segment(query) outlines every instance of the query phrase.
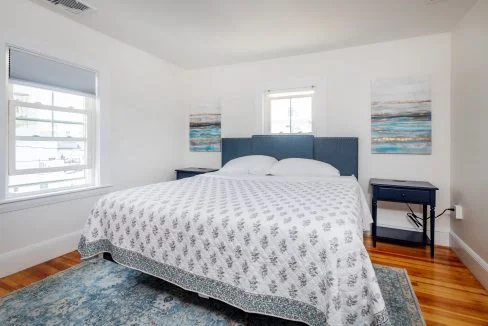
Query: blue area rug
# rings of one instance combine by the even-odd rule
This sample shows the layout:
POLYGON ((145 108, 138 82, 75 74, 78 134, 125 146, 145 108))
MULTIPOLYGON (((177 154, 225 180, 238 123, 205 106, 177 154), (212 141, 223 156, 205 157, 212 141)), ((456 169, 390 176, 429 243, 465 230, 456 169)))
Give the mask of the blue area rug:
MULTIPOLYGON (((183 290, 176 286, 156 278, 105 260, 92 260, 55 275, 0 299, 0 325, 175 325, 182 326, 205 325, 304 325, 298 323, 270 317, 247 313, 217 300, 200 298, 197 294, 183 290)), ((387 307, 392 325, 407 326, 425 325, 418 303, 405 270, 376 265, 375 270, 387 307)))

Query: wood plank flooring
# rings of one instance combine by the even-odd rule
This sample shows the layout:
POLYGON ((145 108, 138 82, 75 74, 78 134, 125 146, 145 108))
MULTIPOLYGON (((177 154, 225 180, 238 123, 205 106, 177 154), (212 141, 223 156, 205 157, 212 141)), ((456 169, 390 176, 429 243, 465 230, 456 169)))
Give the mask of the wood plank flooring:
MULTIPOLYGON (((372 248, 372 242, 370 238, 365 238, 365 244, 373 263, 407 269, 410 278, 416 294, 419 300, 424 317, 428 325, 488 325, 488 294, 464 265, 460 261, 451 249, 447 247, 436 247, 436 256, 431 260, 428 248, 414 248, 378 242, 376 248, 372 248)), ((18 289, 22 288, 68 268, 77 265, 80 261, 79 253, 75 251, 28 269, 0 279, 0 297, 18 289)))
POLYGON ((377 242, 377 247, 373 248, 371 238, 365 238, 365 244, 373 263, 406 269, 420 304, 427 325, 488 325, 488 293, 458 258, 449 247, 436 246, 435 258, 431 259, 429 248, 414 248, 385 243, 377 242))
POLYGON ((76 251, 74 251, 46 262, 32 267, 0 279, 0 297, 8 294, 9 293, 27 286, 33 283, 41 280, 47 277, 74 266, 80 263, 80 254, 76 251))

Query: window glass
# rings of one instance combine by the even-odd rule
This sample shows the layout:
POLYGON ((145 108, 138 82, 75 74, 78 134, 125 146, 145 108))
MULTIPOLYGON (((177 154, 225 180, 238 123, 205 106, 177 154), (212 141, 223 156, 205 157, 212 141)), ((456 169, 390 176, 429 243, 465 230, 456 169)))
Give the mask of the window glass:
POLYGON ((291 98, 291 133, 308 133, 312 132, 312 97, 304 97, 302 98, 291 98))
POLYGON ((288 99, 272 99, 271 102, 270 112, 271 114, 271 133, 289 133, 290 130, 289 101, 288 99))
POLYGON ((17 170, 36 169, 70 166, 75 165, 86 165, 86 159, 85 146, 84 142, 44 141, 16 141, 16 157, 15 165, 17 170))
POLYGON ((67 188, 89 185, 93 183, 93 173, 88 160, 88 142, 92 140, 88 136, 88 110, 93 110, 94 100, 83 96, 40 88, 15 84, 11 84, 12 93, 9 98, 13 99, 9 105, 10 114, 15 115, 15 124, 8 127, 12 143, 8 146, 12 146, 8 181, 8 195, 39 193, 67 188))
POLYGON ((77 109, 81 109, 79 110, 85 109, 85 97, 83 96, 67 93, 57 92, 53 92, 53 104, 54 106, 70 108, 77 109))
POLYGON ((13 94, 12 98, 19 101, 33 103, 38 103, 46 105, 53 105, 52 91, 44 89, 27 86, 17 84, 13 84, 13 94))
POLYGON ((314 89, 310 89, 308 90, 300 90, 285 92, 276 92, 268 94, 268 109, 267 113, 269 118, 269 133, 312 133, 312 105, 314 89))
POLYGON ((90 170, 85 170, 81 171, 68 171, 49 173, 30 175, 9 176, 9 185, 8 190, 9 194, 22 194, 35 193, 49 191, 54 191, 69 188, 83 186, 92 183, 91 178, 92 174, 90 170))

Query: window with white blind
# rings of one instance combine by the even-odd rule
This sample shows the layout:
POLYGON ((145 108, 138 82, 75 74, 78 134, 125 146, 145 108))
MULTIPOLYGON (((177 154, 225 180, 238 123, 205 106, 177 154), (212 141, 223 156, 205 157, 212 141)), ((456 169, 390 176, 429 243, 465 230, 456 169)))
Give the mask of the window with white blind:
POLYGON ((265 131, 274 134, 287 134, 312 133, 312 102, 315 91, 314 87, 306 88, 282 91, 267 91, 265 95, 265 131))
POLYGON ((96 185, 95 157, 96 153, 95 145, 96 73, 48 58, 18 50, 11 50, 9 59, 8 147, 8 174, 7 197, 23 196, 96 185), (32 69, 26 69, 24 65, 28 65, 32 69))

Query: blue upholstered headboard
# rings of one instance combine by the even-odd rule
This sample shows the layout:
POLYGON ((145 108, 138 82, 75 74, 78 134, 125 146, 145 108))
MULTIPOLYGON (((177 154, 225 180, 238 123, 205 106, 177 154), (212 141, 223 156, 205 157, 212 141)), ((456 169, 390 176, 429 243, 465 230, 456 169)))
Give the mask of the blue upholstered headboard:
POLYGON ((222 165, 235 158, 248 155, 265 155, 272 156, 279 160, 286 158, 307 158, 322 161, 330 164, 337 168, 343 176, 348 176, 353 175, 358 177, 358 138, 354 137, 315 137, 311 135, 257 135, 250 138, 222 138, 222 165))

